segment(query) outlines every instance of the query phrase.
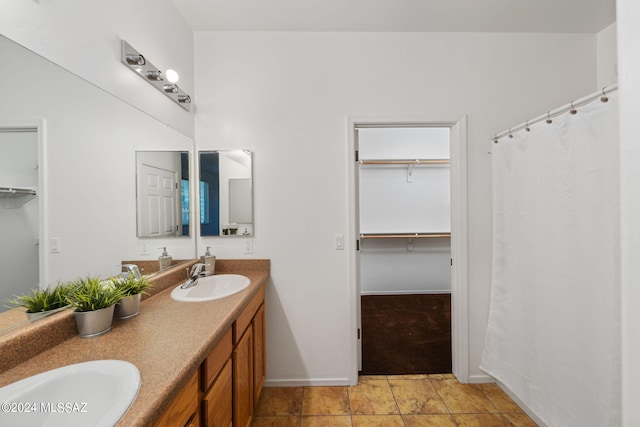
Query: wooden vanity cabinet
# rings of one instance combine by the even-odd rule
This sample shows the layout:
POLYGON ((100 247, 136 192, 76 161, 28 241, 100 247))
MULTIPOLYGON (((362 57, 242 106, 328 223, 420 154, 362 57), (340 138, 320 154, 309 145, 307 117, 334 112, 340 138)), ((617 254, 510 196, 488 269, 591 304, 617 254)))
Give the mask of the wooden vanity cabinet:
POLYGON ((233 392, 234 400, 233 423, 234 427, 246 427, 250 425, 264 381, 265 352, 264 343, 264 287, 262 287, 239 316, 234 325, 234 339, 235 345, 233 353, 233 374, 234 388, 233 392))
POLYGON ((266 375, 265 339, 265 309, 264 304, 262 304, 255 315, 252 322, 253 342, 253 369, 254 405, 257 405, 265 381, 266 375))
POLYGON ((210 354, 203 362, 201 366, 202 378, 202 390, 204 394, 201 404, 201 422, 202 426, 211 427, 228 427, 232 425, 232 410, 233 406, 232 399, 233 388, 232 375, 232 366, 231 355, 233 350, 232 335, 232 331, 230 328, 222 339, 210 354))
POLYGON ((199 370, 197 370, 178 394, 160 418, 155 424, 155 427, 166 427, 189 426, 196 425, 193 420, 198 420, 199 396, 198 386, 199 374, 199 370))
POLYGON ((234 405, 233 411, 234 427, 249 427, 253 416, 254 403, 253 376, 253 352, 252 345, 253 341, 251 324, 245 331, 233 352, 233 375, 234 385, 233 389, 234 405))
POLYGON ((252 299, 220 341, 203 362, 200 367, 156 423, 155 427, 174 427, 178 426, 199 427, 249 427, 265 380, 264 296, 264 285, 252 299))
POLYGON ((233 414, 232 410, 233 406, 232 401, 233 386, 232 379, 232 363, 229 358, 211 387, 203 397, 201 409, 202 419, 202 426, 213 427, 228 427, 232 426, 233 414))

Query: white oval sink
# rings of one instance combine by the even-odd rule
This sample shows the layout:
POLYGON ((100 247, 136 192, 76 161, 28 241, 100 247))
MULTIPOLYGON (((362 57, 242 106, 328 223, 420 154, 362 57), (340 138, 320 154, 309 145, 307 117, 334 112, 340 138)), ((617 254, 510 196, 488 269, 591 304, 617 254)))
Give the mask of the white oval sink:
POLYGON ((0 425, 21 427, 44 426, 110 426, 116 425, 136 398, 140 385, 140 374, 138 368, 129 362, 117 360, 98 360, 70 365, 48 371, 16 382, 0 388, 0 425))
POLYGON ((241 291, 248 287, 250 283, 250 279, 242 275, 232 274, 220 274, 200 278, 195 286, 185 289, 181 289, 181 285, 176 287, 171 294, 171 298, 177 301, 188 302, 201 302, 219 299, 232 295, 241 291))

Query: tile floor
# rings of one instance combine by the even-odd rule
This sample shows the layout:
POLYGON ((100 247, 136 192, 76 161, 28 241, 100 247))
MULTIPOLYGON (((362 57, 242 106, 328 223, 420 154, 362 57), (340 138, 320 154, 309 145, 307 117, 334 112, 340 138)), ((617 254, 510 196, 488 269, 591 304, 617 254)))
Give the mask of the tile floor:
POLYGON ((344 426, 365 427, 420 427, 424 426, 445 427, 536 427, 535 423, 495 384, 460 384, 452 374, 434 375, 360 376, 358 386, 264 388, 252 423, 252 427, 340 427, 344 426))

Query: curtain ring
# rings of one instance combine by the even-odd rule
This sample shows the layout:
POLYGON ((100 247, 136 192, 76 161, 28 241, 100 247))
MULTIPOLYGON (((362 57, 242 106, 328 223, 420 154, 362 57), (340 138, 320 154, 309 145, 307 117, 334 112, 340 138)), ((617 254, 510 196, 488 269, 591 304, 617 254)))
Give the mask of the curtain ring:
POLYGON ((574 106, 573 102, 572 100, 571 105, 570 114, 574 115, 577 114, 577 111, 575 107, 574 106))
POLYGON ((605 88, 603 88, 602 91, 602 97, 600 99, 601 102, 605 103, 609 101, 609 99, 606 95, 605 88))
POLYGON ((547 114, 547 118, 546 122, 547 124, 551 124, 553 121, 550 116, 550 110, 547 114))
POLYGON ((525 130, 526 132, 530 132, 531 130, 529 126, 528 120, 525 125, 525 130))
POLYGON ((512 138, 514 137, 511 131, 511 128, 509 128, 508 135, 510 139, 514 139, 512 138))

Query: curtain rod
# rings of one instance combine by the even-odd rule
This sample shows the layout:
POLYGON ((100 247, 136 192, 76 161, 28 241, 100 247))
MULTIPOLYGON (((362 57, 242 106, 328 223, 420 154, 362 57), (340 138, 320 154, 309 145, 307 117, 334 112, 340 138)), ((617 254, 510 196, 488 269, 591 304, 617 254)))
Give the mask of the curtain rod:
POLYGON ((561 107, 557 108, 523 123, 496 134, 492 139, 494 143, 498 143, 498 140, 506 136, 512 137, 513 133, 517 132, 524 129, 529 130, 529 126, 544 120, 549 121, 558 116, 566 112, 572 112, 572 114, 576 114, 577 108, 586 105, 599 98, 601 102, 607 102, 608 100, 606 95, 619 89, 617 83, 609 86, 605 87, 601 90, 569 103, 561 107))

